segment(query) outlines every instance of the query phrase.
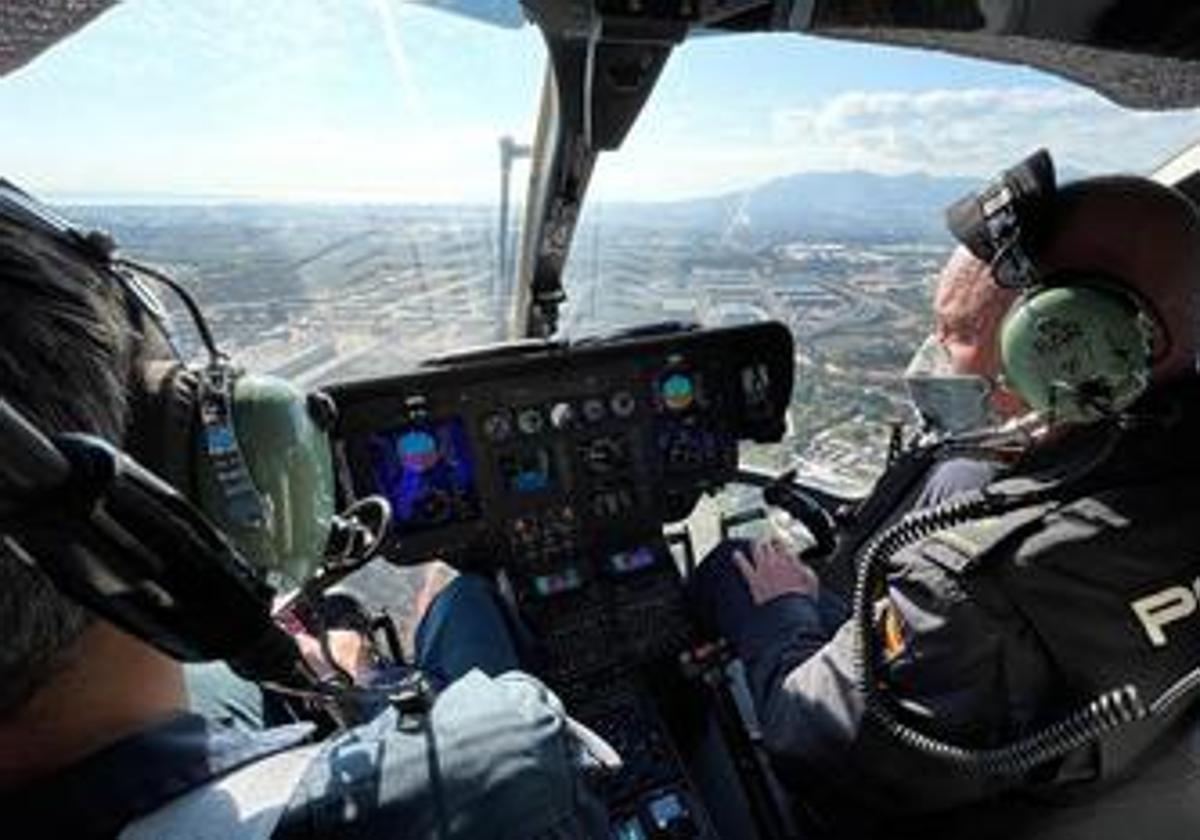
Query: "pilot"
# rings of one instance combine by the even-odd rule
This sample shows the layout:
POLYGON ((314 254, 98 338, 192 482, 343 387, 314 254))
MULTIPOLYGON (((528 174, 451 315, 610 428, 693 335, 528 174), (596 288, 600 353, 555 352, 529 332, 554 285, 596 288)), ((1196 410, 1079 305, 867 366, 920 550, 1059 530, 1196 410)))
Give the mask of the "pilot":
MULTIPOLYGON (((968 432, 1011 421, 1026 411, 1020 399, 1002 384, 999 352, 993 338, 1018 293, 988 281, 986 266, 961 245, 953 252, 939 274, 933 301, 933 331, 916 351, 903 376, 925 436, 968 432)), ((943 502, 961 492, 982 487, 1007 467, 1008 452, 979 451, 968 456, 915 445, 894 456, 868 496, 853 505, 854 515, 844 522, 831 555, 820 559, 826 597, 821 600, 831 615, 843 614, 853 584, 854 558, 874 535, 909 511, 943 502)))
MULTIPOLYGON (((1026 349, 1047 359, 1088 329, 1109 330, 1136 321, 1145 359, 1131 405, 1116 416, 1041 412, 1049 420, 1002 476, 982 475, 983 493, 964 483, 933 511, 914 513, 859 559, 882 570, 863 585, 861 618, 830 627, 817 574, 780 544, 725 545, 699 567, 698 605, 743 659, 766 745, 798 795, 851 837, 910 832, 916 836, 1036 837, 1183 837, 1200 831, 1199 772, 1195 661, 1200 620, 1194 595, 1200 527, 1193 505, 1200 472, 1200 387, 1196 374, 1200 220, 1182 194, 1144 179, 1116 176, 1080 181, 1058 190, 1043 222, 1036 258, 1041 277, 1111 302, 1119 313, 1109 320, 1098 303, 1083 320, 1037 319, 1026 349), (967 500, 988 512, 959 517, 967 500)), ((964 249, 956 252, 945 272, 939 309, 958 279, 977 300, 976 339, 964 354, 943 320, 938 335, 957 361, 999 385, 995 355, 1009 336, 1008 321, 1037 299, 998 289, 994 267, 964 249)), ((1006 388, 1021 376, 1006 367, 1006 388)))
MULTIPOLYGON (((1025 405, 1000 382, 1000 360, 994 337, 1018 293, 988 281, 986 267, 963 246, 958 246, 940 273, 933 303, 934 331, 918 350, 904 375, 912 400, 925 428, 935 432, 963 432, 1010 420, 1024 413, 1025 405)), ((942 502, 959 491, 983 486, 999 470, 997 462, 971 458, 949 458, 933 466, 912 506, 922 507, 942 502)))
MULTIPOLYGON (((181 665, 141 640, 127 634, 63 596, 6 538, 0 545, 0 815, 6 836, 94 838, 131 837, 471 837, 607 837, 604 811, 584 783, 583 770, 596 751, 583 747, 589 735, 565 715, 557 699, 533 678, 513 670, 493 678, 456 659, 440 672, 448 684, 417 731, 400 725, 397 711, 389 707, 368 723, 314 741, 310 723, 259 730, 225 728, 188 711, 181 665)), ((109 275, 96 270, 71 247, 6 218, 0 222, 0 394, 47 433, 81 430, 120 444, 128 440, 139 383, 133 373, 142 357, 153 353, 138 302, 109 275)), ((448 637, 457 631, 445 615, 456 600, 492 617, 491 635, 504 625, 496 604, 467 578, 444 591, 429 613, 436 626, 424 628, 428 649, 461 647, 448 637)), ((515 667, 515 653, 491 641, 490 673, 515 667)), ((221 621, 221 604, 212 604, 213 621, 221 621)))

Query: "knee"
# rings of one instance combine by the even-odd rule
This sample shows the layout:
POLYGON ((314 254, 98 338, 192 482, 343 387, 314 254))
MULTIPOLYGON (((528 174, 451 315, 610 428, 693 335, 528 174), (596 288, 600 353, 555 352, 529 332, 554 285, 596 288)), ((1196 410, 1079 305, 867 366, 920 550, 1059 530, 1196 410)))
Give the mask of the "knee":
POLYGON ((438 592, 429 606, 426 616, 432 620, 449 610, 458 609, 461 603, 482 600, 491 601, 496 595, 494 585, 487 579, 480 575, 469 573, 463 573, 457 575, 438 592))
POLYGON ((418 650, 437 644, 439 639, 452 638, 456 640, 494 635, 502 632, 507 636, 508 632, 503 616, 504 606, 495 585, 488 579, 478 574, 462 573, 451 580, 435 597, 418 623, 416 634, 416 643, 418 650))
POLYGON ((456 593, 454 597, 473 597, 478 596, 493 597, 496 592, 495 586, 490 579, 480 574, 465 572, 455 577, 447 586, 447 590, 456 593))

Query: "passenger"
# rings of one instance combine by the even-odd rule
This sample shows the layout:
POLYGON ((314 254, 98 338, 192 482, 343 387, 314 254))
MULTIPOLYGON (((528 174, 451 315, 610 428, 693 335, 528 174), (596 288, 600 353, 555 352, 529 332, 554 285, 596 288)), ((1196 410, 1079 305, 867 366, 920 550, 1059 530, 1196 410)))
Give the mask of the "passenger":
MULTIPOLYGON (((590 758, 577 725, 567 719, 555 697, 534 679, 517 671, 516 653, 496 596, 478 577, 462 576, 434 599, 419 633, 422 656, 449 686, 438 698, 423 730, 402 729, 390 707, 369 723, 312 743, 312 725, 300 724, 260 731, 226 728, 187 712, 181 664, 73 603, 5 543, 0 551, 0 813, 6 837, 94 838, 133 837, 371 837, 508 838, 607 837, 604 810, 585 787, 580 771, 590 758), (495 678, 468 669, 481 663, 495 678), (485 652, 466 662, 464 652, 485 652)), ((115 279, 96 270, 69 246, 0 218, 0 395, 48 433, 83 430, 119 444, 131 435, 130 407, 138 397, 138 360, 151 353, 145 314, 115 279)), ((212 604, 214 621, 221 621, 221 604, 212 604)))
MULTIPOLYGON (((1149 390, 1130 409, 1123 434, 1112 423, 1056 425, 990 488, 1064 487, 1056 502, 949 527, 900 550, 887 561, 886 595, 875 601, 874 628, 882 695, 895 718, 925 736, 926 750, 899 741, 876 716, 867 716, 855 622, 830 627, 817 573, 778 545, 722 546, 701 565, 696 590, 698 608, 734 645, 745 666, 766 744, 795 793, 842 829, 832 836, 900 835, 907 824, 917 836, 1019 837, 1034 827, 1038 837, 1185 837, 1200 832, 1200 769, 1194 696, 1168 707, 1176 716, 1169 732, 1159 720, 1071 751, 1063 758, 997 773, 960 766, 934 754, 930 738, 979 749, 1001 747, 1060 721, 1099 694, 1129 683, 1161 689, 1166 666, 1194 668, 1199 647, 1187 596, 1165 614, 1130 606, 1149 593, 1187 589, 1199 571, 1200 522, 1194 503, 1200 474, 1200 389, 1196 374, 1200 224, 1190 203, 1177 192, 1142 179, 1115 177, 1080 181, 1059 191, 1037 263, 1044 273, 1071 271, 1120 279, 1142 298, 1156 332, 1149 390), (896 815, 933 814, 927 821, 897 822, 896 815), (1064 483, 1083 474, 1087 483, 1064 483)), ((996 377, 1000 302, 1013 297, 996 286, 987 265, 960 249, 945 273, 938 314, 944 315, 956 277, 971 278, 960 289, 978 296, 977 341, 964 356, 943 316, 938 332, 953 356, 989 377, 996 377)))

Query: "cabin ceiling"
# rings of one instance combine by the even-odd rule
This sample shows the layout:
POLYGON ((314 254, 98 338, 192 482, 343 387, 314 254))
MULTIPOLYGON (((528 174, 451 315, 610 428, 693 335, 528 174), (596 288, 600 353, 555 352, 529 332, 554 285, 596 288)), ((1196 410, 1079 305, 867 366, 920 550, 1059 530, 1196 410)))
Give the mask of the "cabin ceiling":
POLYGON ((47 49, 85 25, 106 9, 115 4, 115 0, 0 0, 0 76, 9 73, 23 66, 47 49))
POLYGON ((1171 57, 1123 52, 1097 47, 1042 40, 1022 36, 891 28, 831 28, 819 30, 819 34, 840 39, 931 49, 977 58, 1027 65, 1056 74, 1090 88, 1123 106, 1136 109, 1159 110, 1200 107, 1200 62, 1171 57))
MULTIPOLYGON (((1126 0, 1071 0, 1076 4, 1127 8, 1145 30, 1160 30, 1159 22, 1171 31, 1148 38, 1144 31, 1128 44, 1099 47, 1008 32, 955 31, 964 12, 960 10, 953 21, 940 19, 936 14, 903 13, 904 25, 895 25, 900 18, 893 4, 864 3, 857 0, 758 0, 750 5, 775 11, 747 28, 770 28, 790 19, 790 27, 833 38, 916 47, 1033 66, 1070 78, 1125 106, 1143 109, 1187 108, 1200 106, 1200 15, 1185 0, 1164 4, 1155 0, 1146 7, 1126 0), (799 20, 800 9, 810 9, 809 19, 799 20)), ((115 5, 116 0, 0 0, 0 76, 14 72, 115 5)), ((415 0, 500 25, 512 25, 513 14, 499 15, 504 0, 415 0)), ((1016 3, 1012 0, 979 0, 981 8, 1016 3)), ((587 0, 562 0, 564 6, 588 5, 587 0)), ((906 0, 914 10, 930 5, 906 0)))

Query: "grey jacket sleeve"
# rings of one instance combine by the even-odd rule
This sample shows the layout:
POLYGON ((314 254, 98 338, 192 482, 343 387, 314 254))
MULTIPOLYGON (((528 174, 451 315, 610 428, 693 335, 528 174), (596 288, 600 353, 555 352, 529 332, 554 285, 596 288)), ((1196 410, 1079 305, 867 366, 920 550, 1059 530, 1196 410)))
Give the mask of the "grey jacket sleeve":
POLYGON ((605 809, 586 784, 588 767, 605 760, 579 725, 566 716, 558 699, 535 678, 514 671, 492 678, 474 670, 448 687, 437 699, 428 715, 416 727, 404 725, 391 708, 367 724, 344 732, 327 742, 293 795, 275 838, 331 837, 394 840, 401 838, 457 838, 461 840, 559 840, 563 838, 608 838, 605 809))
MULTIPOLYGON (((854 628, 847 622, 826 642, 810 599, 789 595, 758 608, 742 625, 733 641, 746 666, 767 747, 789 774, 803 784, 824 787, 836 798, 893 811, 920 811, 944 808, 998 791, 1004 784, 960 772, 891 741, 873 721, 864 719, 862 696, 857 684, 857 642, 854 628)), ((890 577, 888 595, 877 604, 876 632, 888 635, 885 668, 889 690, 901 701, 907 721, 930 733, 963 744, 985 746, 1004 741, 1027 723, 1047 682, 1047 664, 1036 641, 1004 602, 970 590, 953 568, 958 559, 947 546, 930 543, 908 551, 899 558, 890 577)))

